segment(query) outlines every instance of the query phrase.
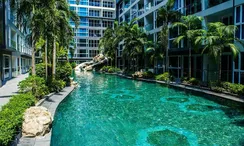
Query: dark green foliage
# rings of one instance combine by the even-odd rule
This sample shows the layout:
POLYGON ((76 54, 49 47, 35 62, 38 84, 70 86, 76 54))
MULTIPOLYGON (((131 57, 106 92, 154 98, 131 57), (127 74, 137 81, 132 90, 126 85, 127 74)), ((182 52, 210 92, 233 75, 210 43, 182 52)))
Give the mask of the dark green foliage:
POLYGON ((65 87, 66 84, 67 83, 62 80, 54 80, 56 79, 52 80, 48 87, 50 92, 54 92, 58 93, 59 92, 65 87))
POLYGON ((73 69, 76 67, 76 63, 74 62, 72 62, 71 65, 73 69))
MULTIPOLYGON (((46 74, 45 63, 38 63, 40 64, 36 64, 36 76, 40 77, 45 78, 46 74)), ((51 64, 47 64, 48 68, 48 75, 50 75, 52 70, 52 68, 51 64)))
POLYGON ((19 83, 19 91, 23 93, 30 92, 37 98, 41 98, 45 96, 45 95, 49 93, 48 88, 45 84, 45 80, 43 78, 36 76, 29 76, 29 77, 19 83))
POLYGON ((115 67, 109 66, 105 66, 101 68, 100 71, 103 72, 113 73, 121 71, 120 70, 120 69, 115 67))
POLYGON ((167 81, 165 82, 170 81, 170 74, 167 72, 164 73, 156 76, 156 80, 163 81, 167 81))
POLYGON ((190 80, 188 82, 193 85, 199 85, 200 81, 195 78, 190 78, 190 80))
POLYGON ((223 82, 222 84, 221 82, 221 87, 225 89, 226 91, 231 93, 240 95, 244 95, 244 85, 240 84, 236 84, 228 82, 223 82))
POLYGON ((147 72, 143 72, 142 77, 143 75, 143 78, 149 79, 154 78, 155 75, 153 75, 155 74, 150 71, 145 71, 147 72))
POLYGON ((6 105, 2 107, 2 111, 0 111, 0 145, 6 146, 10 144, 11 141, 16 134, 17 130, 19 130, 21 127, 23 119, 23 113, 26 111, 24 110, 28 108, 33 105, 34 105, 36 100, 34 96, 29 93, 27 94, 21 94, 13 96, 11 100, 6 105))
POLYGON ((70 78, 72 71, 72 65, 71 67, 70 63, 66 62, 68 63, 64 62, 60 62, 62 63, 58 63, 56 70, 56 77, 55 75, 56 80, 62 80, 67 84, 65 85, 70 85, 70 78))

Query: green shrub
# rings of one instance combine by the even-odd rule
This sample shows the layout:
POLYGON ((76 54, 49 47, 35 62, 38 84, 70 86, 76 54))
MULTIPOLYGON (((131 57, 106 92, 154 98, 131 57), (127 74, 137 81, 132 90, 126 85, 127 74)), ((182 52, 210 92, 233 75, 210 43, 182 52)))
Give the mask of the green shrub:
POLYGON ((101 72, 105 72, 112 73, 119 72, 120 70, 120 69, 115 67, 109 66, 103 66, 100 70, 101 72))
POLYGON ((240 95, 244 95, 244 85, 240 84, 230 84, 229 89, 228 87, 229 92, 240 95))
POLYGON ((150 71, 145 71, 147 72, 143 72, 142 77, 143 75, 143 78, 149 79, 154 78, 155 75, 153 75, 155 74, 150 71))
MULTIPOLYGON (((46 74, 45 63, 38 63, 40 64, 36 64, 36 76, 44 78, 46 77, 46 74)), ((48 75, 51 75, 52 73, 52 65, 51 64, 47 64, 48 68, 48 75)), ((30 75, 32 75, 31 72, 30 70, 30 75)))
POLYGON ((73 69, 76 67, 76 63, 74 62, 73 63, 72 61, 71 66, 73 69))
POLYGON ((156 76, 156 80, 162 81, 166 81, 166 82, 170 81, 170 74, 167 72, 164 73, 156 76))
POLYGON ((61 64, 60 62, 57 66, 56 71, 56 79, 58 80, 62 80, 67 84, 65 85, 70 85, 70 77, 72 73, 72 65, 71 67, 70 63, 66 62, 68 63, 63 62, 61 64))
POLYGON ((35 104, 36 99, 35 98, 32 94, 28 93, 29 94, 21 94, 13 96, 10 100, 6 105, 2 107, 2 111, 0 111, 0 145, 6 146, 9 145, 16 133, 21 127, 23 119, 23 113, 24 113, 26 109, 35 104))
POLYGON ((50 91, 50 92, 54 92, 58 93, 59 92, 65 87, 66 83, 62 80, 54 80, 56 79, 52 80, 50 84, 49 83, 48 87, 50 91))
POLYGON ((48 88, 45 84, 45 80, 43 78, 35 76, 29 76, 29 77, 22 81, 18 84, 19 88, 19 91, 23 93, 27 92, 31 92, 36 98, 41 98, 45 96, 45 95, 49 93, 48 88))
POLYGON ((200 81, 195 78, 190 78, 190 80, 188 82, 193 85, 199 85, 200 81))

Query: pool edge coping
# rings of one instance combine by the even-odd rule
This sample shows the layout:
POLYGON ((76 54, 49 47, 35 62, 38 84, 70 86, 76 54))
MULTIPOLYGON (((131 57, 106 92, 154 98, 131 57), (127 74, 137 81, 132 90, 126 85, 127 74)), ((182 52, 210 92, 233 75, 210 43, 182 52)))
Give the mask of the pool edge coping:
POLYGON ((222 93, 217 93, 209 90, 203 89, 192 87, 186 85, 173 83, 167 83, 163 81, 159 81, 151 79, 135 78, 121 74, 115 74, 115 75, 120 77, 129 79, 134 80, 153 83, 164 85, 165 85, 175 88, 179 88, 185 90, 191 91, 199 93, 203 93, 203 94, 212 96, 217 97, 221 99, 227 100, 235 102, 239 104, 243 104, 241 105, 244 106, 244 99, 239 98, 228 94, 222 93))
MULTIPOLYGON (((60 93, 54 93, 46 97, 44 100, 40 101, 39 102, 36 106, 42 106, 46 107, 51 114, 54 121, 54 116, 56 112, 56 110, 59 105, 66 97, 72 93, 76 87, 74 86, 67 86, 69 87, 65 87, 60 93), (44 106, 45 103, 49 105, 50 106, 44 106), (54 98, 55 98, 55 101, 51 99, 54 98), (64 93, 61 95, 59 94, 64 93), (59 98, 56 97, 58 96, 59 98)), ((39 137, 27 138, 29 137, 22 137, 20 138, 18 143, 17 146, 50 146, 51 142, 52 128, 51 129, 45 136, 39 137)))

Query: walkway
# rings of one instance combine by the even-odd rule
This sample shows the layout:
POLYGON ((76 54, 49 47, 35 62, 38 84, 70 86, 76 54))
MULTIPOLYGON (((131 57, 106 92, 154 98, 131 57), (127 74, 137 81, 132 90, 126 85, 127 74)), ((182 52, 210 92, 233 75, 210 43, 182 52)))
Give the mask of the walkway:
MULTIPOLYGON (((73 91, 74 87, 72 85, 71 87, 67 87, 63 89, 64 90, 59 93, 57 93, 47 98, 42 102, 40 106, 44 106, 45 107, 51 112, 52 116, 53 117, 54 117, 56 110, 56 109, 61 101, 73 91)), ((43 137, 31 138, 26 138, 24 137, 20 138, 20 140, 18 144, 18 146, 50 146, 51 136, 52 131, 51 133, 51 131, 43 137)))
POLYGON ((11 96, 17 94, 18 90, 18 83, 23 80, 29 76, 28 72, 27 74, 23 74, 22 76, 22 74, 17 77, 10 80, 6 82, 6 84, 1 87, 0 88, 0 110, 1 108, 1 107, 7 103, 8 103, 9 99, 10 101, 11 96))

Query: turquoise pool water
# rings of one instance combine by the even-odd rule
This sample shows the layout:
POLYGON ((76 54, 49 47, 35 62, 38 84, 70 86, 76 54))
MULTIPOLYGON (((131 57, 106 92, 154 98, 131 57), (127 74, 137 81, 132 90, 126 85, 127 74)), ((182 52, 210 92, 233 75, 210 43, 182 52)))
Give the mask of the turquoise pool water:
POLYGON ((54 146, 152 146, 239 146, 244 145, 244 115, 239 111, 216 103, 198 96, 186 93, 182 91, 172 89, 156 84, 130 80, 124 79, 116 76, 87 73, 83 73, 75 78, 80 86, 68 96, 59 106, 56 113, 53 125, 51 145, 54 146))

